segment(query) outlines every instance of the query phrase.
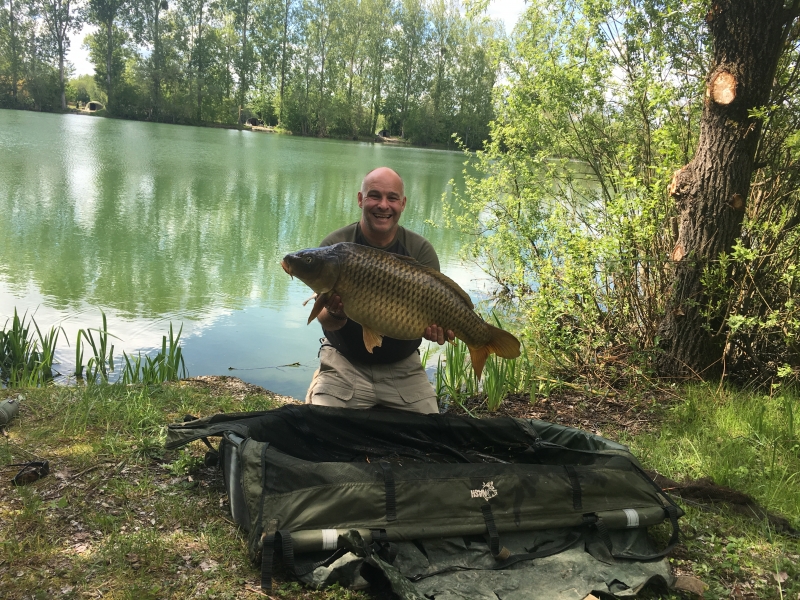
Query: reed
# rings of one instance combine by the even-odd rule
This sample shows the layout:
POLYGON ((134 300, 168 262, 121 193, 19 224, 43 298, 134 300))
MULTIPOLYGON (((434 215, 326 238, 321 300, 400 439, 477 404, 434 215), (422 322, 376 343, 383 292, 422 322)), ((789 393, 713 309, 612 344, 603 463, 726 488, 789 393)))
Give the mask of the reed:
POLYGON ((138 384, 151 384, 178 380, 187 376, 187 372, 184 359, 179 341, 182 331, 182 325, 176 336, 171 322, 168 336, 162 336, 162 344, 161 349, 154 358, 140 353, 134 357, 123 352, 123 359, 125 363, 120 381, 123 385, 138 384))
MULTIPOLYGON (((42 386, 54 379, 53 368, 55 353, 60 335, 65 332, 61 326, 54 326, 44 333, 32 316, 28 317, 27 313, 20 316, 15 308, 13 318, 8 319, 0 332, 0 384, 11 387, 33 387, 42 386)), ((130 356, 123 352, 124 367, 117 381, 122 384, 142 383, 146 384, 177 380, 188 375, 180 342, 182 325, 176 334, 171 322, 168 334, 163 336, 160 351, 154 356, 142 355, 130 356)), ((115 371, 114 348, 111 338, 120 339, 109 332, 106 314, 101 309, 102 325, 98 328, 86 328, 78 331, 75 347, 75 378, 88 383, 108 383, 115 371)))
POLYGON ((436 391, 441 403, 448 406, 451 401, 463 406, 464 400, 477 394, 478 388, 477 379, 472 371, 468 358, 469 354, 466 344, 457 339, 453 342, 446 345, 444 358, 440 357, 437 365, 436 380, 436 391))
POLYGON ((521 356, 515 359, 505 359, 492 355, 488 358, 484 370, 480 385, 472 369, 466 344, 456 338, 454 343, 448 344, 445 350, 444 357, 440 356, 434 378, 434 384, 441 408, 445 411, 451 402, 463 407, 465 400, 477 396, 481 393, 485 395, 488 410, 496 411, 507 394, 530 392, 531 384, 538 377, 534 374, 535 366, 530 358, 523 342, 521 356))
POLYGON ((20 317, 15 308, 10 329, 8 319, 0 333, 0 380, 5 385, 11 387, 27 387, 43 385, 53 379, 52 367, 58 338, 63 329, 59 327, 52 327, 44 335, 32 315, 29 319, 26 312, 20 317), (37 337, 31 331, 32 324, 37 337))
POLYGON ((109 338, 119 339, 108 331, 106 314, 101 309, 102 323, 102 328, 95 328, 79 329, 76 344, 76 361, 75 374, 79 379, 83 379, 83 371, 84 367, 82 363, 83 353, 82 345, 84 341, 92 351, 92 355, 87 362, 85 380, 90 383, 98 382, 98 376, 100 381, 107 383, 109 379, 109 373, 114 372, 113 344, 109 344, 109 338), (98 335, 96 341, 93 332, 98 335))

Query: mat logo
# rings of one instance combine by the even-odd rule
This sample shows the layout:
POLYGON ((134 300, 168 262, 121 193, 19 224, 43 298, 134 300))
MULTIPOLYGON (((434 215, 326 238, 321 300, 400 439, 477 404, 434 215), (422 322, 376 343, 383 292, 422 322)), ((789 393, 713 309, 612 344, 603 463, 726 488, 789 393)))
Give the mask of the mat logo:
POLYGON ((472 498, 484 498, 487 502, 498 495, 498 492, 494 486, 492 481, 488 482, 489 483, 484 483, 481 489, 476 489, 470 490, 472 498))

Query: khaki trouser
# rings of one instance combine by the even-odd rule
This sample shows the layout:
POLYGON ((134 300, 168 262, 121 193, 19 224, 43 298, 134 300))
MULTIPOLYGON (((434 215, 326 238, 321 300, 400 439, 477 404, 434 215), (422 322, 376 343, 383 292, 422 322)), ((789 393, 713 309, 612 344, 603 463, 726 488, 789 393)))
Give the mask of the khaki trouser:
POLYGON ((426 414, 439 412, 436 395, 421 364, 419 355, 415 353, 399 362, 382 365, 369 365, 351 362, 333 347, 324 342, 320 350, 320 368, 315 372, 306 396, 306 403, 325 406, 364 409, 379 405, 426 414))

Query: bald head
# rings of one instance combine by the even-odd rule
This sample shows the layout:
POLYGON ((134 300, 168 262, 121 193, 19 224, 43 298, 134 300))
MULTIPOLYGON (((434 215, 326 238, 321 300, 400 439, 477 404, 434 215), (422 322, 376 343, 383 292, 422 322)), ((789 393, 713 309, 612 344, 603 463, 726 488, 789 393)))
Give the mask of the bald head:
POLYGON ((368 188, 368 182, 373 177, 377 177, 381 178, 386 177, 399 181, 399 192, 401 197, 404 196, 404 184, 403 180, 397 172, 388 167, 378 167, 367 173, 362 181, 360 193, 366 195, 368 188))

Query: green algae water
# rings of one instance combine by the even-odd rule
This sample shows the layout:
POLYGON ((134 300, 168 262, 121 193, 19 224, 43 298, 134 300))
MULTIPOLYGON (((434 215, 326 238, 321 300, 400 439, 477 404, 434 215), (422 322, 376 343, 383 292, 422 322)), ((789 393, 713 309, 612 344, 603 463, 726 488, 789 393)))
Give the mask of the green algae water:
POLYGON ((0 324, 13 314, 14 308, 33 314, 40 327, 63 326, 66 335, 59 342, 57 371, 65 375, 73 371, 75 337, 79 328, 100 327, 100 309, 107 313, 116 354, 147 352, 158 346, 170 323, 183 324, 182 342, 190 375, 233 375, 281 394, 303 397, 315 365, 321 330, 318 324, 305 325, 311 306, 301 304, 312 292, 301 282, 289 278, 280 267, 280 259, 288 252, 317 245, 329 231, 359 219, 356 195, 363 175, 376 166, 389 165, 404 177, 408 202, 401 224, 426 236, 438 251, 443 270, 468 290, 479 291, 478 272, 459 263, 459 234, 443 226, 443 206, 451 179, 461 183, 464 156, 459 153, 238 131, 135 122, 76 115, 57 115, 0 109, 0 324))

